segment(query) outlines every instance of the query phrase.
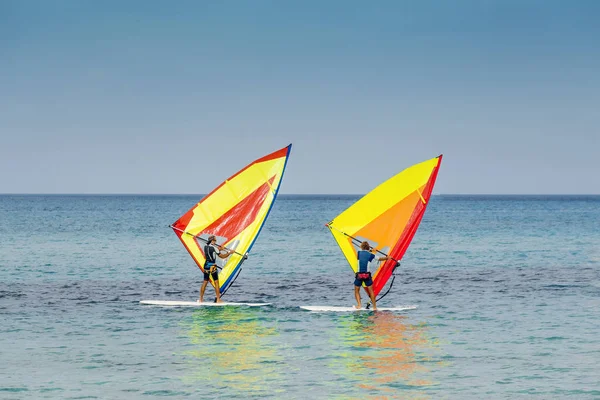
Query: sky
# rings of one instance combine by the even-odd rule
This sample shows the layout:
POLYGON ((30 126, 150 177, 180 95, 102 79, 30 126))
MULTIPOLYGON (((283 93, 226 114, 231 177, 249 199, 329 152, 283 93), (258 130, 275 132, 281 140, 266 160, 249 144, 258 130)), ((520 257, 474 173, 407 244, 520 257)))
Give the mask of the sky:
POLYGON ((600 194, 600 23, 600 2, 542 0, 368 1, 342 0, 266 1, 224 0, 183 1, 0 0, 0 193, 206 193, 251 161, 293 143, 281 194, 361 194, 413 164, 444 154, 434 194, 600 194))

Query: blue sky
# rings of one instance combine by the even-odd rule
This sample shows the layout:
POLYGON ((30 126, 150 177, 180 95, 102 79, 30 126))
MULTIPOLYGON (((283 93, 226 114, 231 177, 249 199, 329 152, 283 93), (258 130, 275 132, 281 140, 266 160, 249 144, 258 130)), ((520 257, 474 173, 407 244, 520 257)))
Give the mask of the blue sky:
POLYGON ((445 153, 435 193, 600 193, 600 168, 597 161, 600 145, 600 2, 591 1, 325 1, 0 1, 0 193, 205 193, 250 161, 293 142, 293 148, 281 193, 364 193, 411 164, 445 153))

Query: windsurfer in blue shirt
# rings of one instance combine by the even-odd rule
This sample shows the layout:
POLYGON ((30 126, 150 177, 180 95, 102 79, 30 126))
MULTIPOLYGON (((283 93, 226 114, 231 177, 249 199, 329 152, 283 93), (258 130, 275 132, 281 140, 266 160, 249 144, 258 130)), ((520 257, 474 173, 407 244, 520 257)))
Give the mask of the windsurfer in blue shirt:
POLYGON ((232 250, 226 250, 221 246, 216 243, 216 237, 212 235, 207 239, 207 243, 204 247, 204 251, 206 260, 204 267, 204 280, 201 286, 199 302, 203 302, 204 293, 210 278, 211 275, 213 279, 217 303, 221 303, 220 292, 220 288, 218 279, 217 264, 216 266, 217 257, 225 259, 235 252, 232 250), (227 251, 224 253, 221 251, 227 251))
MULTIPOLYGON (((357 255, 358 263, 358 267, 354 282, 355 296, 358 305, 354 308, 361 309, 361 303, 360 288, 364 282, 365 286, 364 288, 371 300, 373 306, 373 310, 377 310, 375 296, 372 287, 373 282, 369 268, 369 264, 376 256, 372 253, 373 249, 367 241, 363 241, 360 246, 361 250, 358 251, 357 255)), ((381 257, 377 260, 382 261, 389 259, 388 257, 381 257)))

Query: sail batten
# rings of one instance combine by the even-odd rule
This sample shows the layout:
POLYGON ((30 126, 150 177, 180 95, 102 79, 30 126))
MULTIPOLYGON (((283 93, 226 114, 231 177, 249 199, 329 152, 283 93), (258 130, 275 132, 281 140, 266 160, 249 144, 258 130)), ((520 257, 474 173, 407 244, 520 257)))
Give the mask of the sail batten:
POLYGON ((340 214, 328 224, 331 232, 353 271, 357 270, 357 253, 359 245, 357 238, 362 238, 370 243, 376 249, 388 248, 390 259, 383 262, 373 276, 373 289, 376 296, 381 291, 397 266, 397 261, 401 260, 416 232, 428 204, 442 159, 442 155, 412 166, 387 180, 368 193, 340 214))
POLYGON ((240 272, 241 266, 250 251, 266 220, 276 198, 283 176, 291 148, 290 145, 254 161, 227 179, 202 199, 175 222, 171 226, 200 269, 204 271, 205 256, 203 246, 210 235, 216 235, 218 244, 236 251, 224 261, 219 274, 220 292, 224 294, 240 272))

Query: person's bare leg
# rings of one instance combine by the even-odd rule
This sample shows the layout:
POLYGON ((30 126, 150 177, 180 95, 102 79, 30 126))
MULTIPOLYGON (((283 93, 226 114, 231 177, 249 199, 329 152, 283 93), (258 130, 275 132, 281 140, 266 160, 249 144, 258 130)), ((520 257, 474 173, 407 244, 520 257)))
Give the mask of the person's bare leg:
POLYGON ((203 302, 204 293, 207 285, 208 283, 208 281, 203 281, 203 282, 200 289, 200 295, 199 302, 203 302))
POLYGON ((373 307, 373 310, 377 310, 376 301, 375 296, 373 291, 372 286, 370 286, 364 288, 371 300, 371 303, 373 307))
POLYGON ((361 308, 361 303, 360 290, 360 286, 355 286, 355 296, 357 303, 357 304, 356 308, 359 309, 361 308))
POLYGON ((216 301, 217 303, 221 303, 222 302, 220 296, 220 287, 219 282, 218 280, 214 280, 214 285, 216 297, 216 301))

